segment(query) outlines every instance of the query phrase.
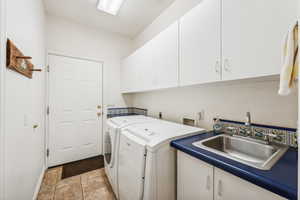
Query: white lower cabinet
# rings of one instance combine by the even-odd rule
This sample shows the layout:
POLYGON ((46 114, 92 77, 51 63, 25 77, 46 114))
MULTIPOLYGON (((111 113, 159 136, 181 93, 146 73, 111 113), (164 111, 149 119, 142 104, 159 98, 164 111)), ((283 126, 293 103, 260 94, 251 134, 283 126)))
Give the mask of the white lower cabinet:
POLYGON ((177 190, 178 194, 178 200, 251 200, 255 199, 260 200, 284 200, 285 198, 264 189, 231 174, 206 163, 191 156, 182 152, 178 151, 178 186, 177 190))
POLYGON ((178 173, 178 193, 177 200, 208 200, 213 199, 213 167, 210 165, 197 159, 179 151, 178 152, 178 169, 177 167, 178 173))
POLYGON ((253 184, 242 179, 229 173, 217 168, 214 168, 214 200, 252 200, 256 199, 267 200, 283 200, 286 198, 281 197, 276 194, 273 193, 253 184))

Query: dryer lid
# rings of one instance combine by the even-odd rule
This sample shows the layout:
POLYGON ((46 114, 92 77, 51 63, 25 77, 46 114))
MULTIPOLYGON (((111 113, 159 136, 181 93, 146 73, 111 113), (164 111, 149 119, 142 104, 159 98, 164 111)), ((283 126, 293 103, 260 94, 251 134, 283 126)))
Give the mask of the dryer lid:
POLYGON ((159 120, 160 121, 155 121, 136 124, 130 125, 124 129, 133 135, 142 139, 147 143, 147 147, 151 148, 155 148, 159 146, 160 144, 182 137, 188 136, 193 134, 200 133, 205 131, 205 129, 193 127, 175 123, 159 120))
POLYGON ((111 118, 107 121, 113 124, 119 128, 121 128, 128 125, 135 123, 138 123, 143 122, 149 120, 158 120, 156 119, 142 115, 135 115, 133 116, 124 116, 111 118))

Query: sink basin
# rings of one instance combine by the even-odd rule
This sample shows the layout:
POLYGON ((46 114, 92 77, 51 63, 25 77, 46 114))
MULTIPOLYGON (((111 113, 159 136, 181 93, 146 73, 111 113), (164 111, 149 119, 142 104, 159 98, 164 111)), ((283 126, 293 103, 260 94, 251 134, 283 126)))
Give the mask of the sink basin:
POLYGON ((257 141, 253 141, 246 139, 238 137, 227 135, 219 135, 210 138, 193 143, 193 145, 214 153, 256 168, 263 170, 269 170, 280 158, 283 154, 287 151, 288 147, 276 145, 270 145, 261 143, 257 141))

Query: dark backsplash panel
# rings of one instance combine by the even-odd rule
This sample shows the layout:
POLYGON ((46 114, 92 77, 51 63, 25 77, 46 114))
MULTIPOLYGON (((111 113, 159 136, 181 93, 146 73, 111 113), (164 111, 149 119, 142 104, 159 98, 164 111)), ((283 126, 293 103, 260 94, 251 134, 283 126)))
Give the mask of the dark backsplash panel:
POLYGON ((107 118, 109 118, 121 116, 138 115, 143 115, 147 116, 147 109, 138 108, 134 107, 126 107, 122 108, 109 108, 107 112, 107 118))

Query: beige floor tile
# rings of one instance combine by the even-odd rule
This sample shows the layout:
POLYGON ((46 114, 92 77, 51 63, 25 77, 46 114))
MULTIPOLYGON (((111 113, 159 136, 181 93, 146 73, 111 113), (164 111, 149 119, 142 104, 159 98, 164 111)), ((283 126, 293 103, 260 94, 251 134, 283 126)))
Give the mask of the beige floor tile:
POLYGON ((104 178, 105 175, 103 173, 101 169, 97 170, 96 170, 82 174, 81 177, 81 182, 83 187, 88 185, 90 183, 88 183, 91 179, 95 179, 96 178, 100 180, 104 183, 105 179, 104 178))
POLYGON ((80 176, 76 176, 74 177, 68 178, 61 181, 57 184, 55 192, 54 200, 83 200, 81 181, 81 180, 80 176))
POLYGON ((37 200, 53 200, 55 191, 55 186, 48 186, 44 184, 42 184, 42 185, 39 192, 37 200))
POLYGON ((38 196, 38 200, 116 200, 110 185, 104 169, 100 169, 92 171, 76 176, 61 180, 62 166, 57 168, 49 169, 46 173, 38 196))
POLYGON ((82 183, 84 200, 93 200, 97 199, 106 200, 115 200, 114 195, 110 187, 105 179, 107 177, 101 176, 94 176, 94 177, 87 179, 82 179, 82 183))
POLYGON ((53 200, 55 191, 56 184, 60 181, 61 177, 62 169, 62 167, 56 167, 58 168, 53 168, 46 171, 43 180, 38 196, 37 200, 53 200))
POLYGON ((58 167, 56 168, 52 168, 48 170, 47 171, 45 174, 44 181, 45 185, 55 185, 61 180, 62 168, 63 167, 58 167))

